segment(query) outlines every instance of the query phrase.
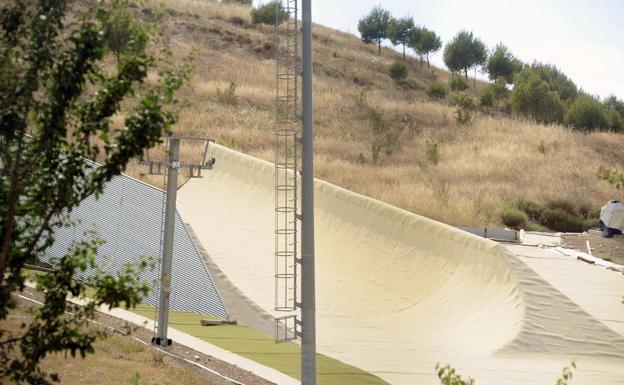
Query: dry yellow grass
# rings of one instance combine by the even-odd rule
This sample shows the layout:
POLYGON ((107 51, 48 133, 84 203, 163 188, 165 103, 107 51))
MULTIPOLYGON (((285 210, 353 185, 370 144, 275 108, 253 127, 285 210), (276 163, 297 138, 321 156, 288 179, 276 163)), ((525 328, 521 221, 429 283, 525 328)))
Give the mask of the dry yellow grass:
MULTIPOLYGON (((480 114, 470 126, 456 125, 452 106, 429 102, 422 89, 403 90, 387 76, 388 65, 401 56, 387 48, 378 56, 375 47, 363 44, 358 37, 317 25, 314 32, 316 159, 316 175, 320 178, 422 215, 455 225, 498 225, 500 212, 509 200, 519 197, 537 200, 561 197, 598 206, 608 199, 619 196, 615 190, 597 178, 598 166, 623 167, 624 147, 621 135, 606 133, 581 134, 559 126, 544 126, 508 117, 480 114), (380 111, 383 127, 398 133, 399 149, 389 156, 382 154, 380 164, 371 164, 371 144, 384 139, 375 131, 366 113, 371 107, 380 111), (432 161, 434 146, 440 156, 436 165, 432 161)), ((165 13, 162 36, 177 57, 185 57, 194 46, 197 50, 196 68, 190 83, 179 95, 179 120, 174 129, 177 134, 208 136, 222 144, 268 160, 272 160, 273 98, 275 88, 272 28, 249 26, 249 8, 222 4, 213 1, 167 0, 144 0, 137 10, 159 8, 165 13), (236 102, 231 104, 218 100, 217 88, 225 89, 231 81, 236 83, 236 102), (229 21, 236 16, 248 24, 241 27, 229 21)), ((430 72, 413 60, 410 77, 423 88, 435 81, 446 81, 448 73, 437 68, 430 72)), ((140 177, 141 168, 131 167, 130 173, 140 177)), ((150 182, 157 184, 162 180, 151 177, 150 182)), ((191 156, 191 151, 182 151, 183 156, 191 156)))
MULTIPOLYGON (((63 353, 56 353, 48 355, 41 363, 41 367, 44 372, 58 374, 63 385, 74 385, 95 384, 104 385, 133 384, 133 378, 138 376, 139 384, 168 385, 180 384, 191 385, 226 385, 228 382, 175 360, 132 339, 128 336, 114 335, 94 343, 95 353, 87 355, 83 360, 78 353, 76 357, 63 353)), ((2 329, 16 333, 20 333, 20 325, 24 323, 28 324, 32 318, 29 302, 17 299, 17 308, 11 310, 7 319, 1 322, 2 329)), ((0 379, 0 383, 6 383, 0 379)))

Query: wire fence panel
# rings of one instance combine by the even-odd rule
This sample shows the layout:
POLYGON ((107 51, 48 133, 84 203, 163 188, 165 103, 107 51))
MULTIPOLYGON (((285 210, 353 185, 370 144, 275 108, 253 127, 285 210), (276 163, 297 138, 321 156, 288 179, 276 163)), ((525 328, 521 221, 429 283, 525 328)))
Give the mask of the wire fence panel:
MULTIPOLYGON (((70 220, 76 224, 71 227, 57 229, 55 233, 55 243, 45 252, 44 261, 54 265, 54 260, 64 255, 73 242, 84 240, 86 232, 94 231, 105 243, 99 247, 96 259, 98 268, 114 274, 122 270, 128 264, 135 264, 144 259, 151 259, 155 268, 144 272, 141 277, 153 287, 144 303, 158 307, 158 267, 161 257, 160 253, 163 191, 127 176, 123 175, 113 178, 107 185, 98 200, 93 196, 89 197, 70 213, 70 220)), ((172 277, 171 309, 211 315, 227 319, 228 313, 208 271, 180 215, 176 211, 172 277)), ((76 278, 85 278, 95 271, 87 271, 76 278)))

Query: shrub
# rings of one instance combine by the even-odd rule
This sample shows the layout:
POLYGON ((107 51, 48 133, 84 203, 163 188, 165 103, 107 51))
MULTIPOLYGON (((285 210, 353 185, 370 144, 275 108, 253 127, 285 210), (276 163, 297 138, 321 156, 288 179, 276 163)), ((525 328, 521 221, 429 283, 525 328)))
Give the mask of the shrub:
POLYGON ((595 130, 606 129, 608 125, 607 115, 604 106, 599 101, 592 97, 585 95, 581 95, 576 98, 565 113, 565 124, 580 130, 592 131, 595 130))
POLYGON ((391 65, 389 69, 389 73, 390 77, 396 81, 399 81, 407 78, 409 70, 407 64, 404 62, 398 61, 394 61, 391 65))
POLYGON ((431 98, 435 100, 445 99, 447 96, 448 92, 448 88, 446 85, 439 83, 433 83, 427 90, 427 95, 431 98))
POLYGON ((560 208, 552 209, 544 208, 541 213, 539 223, 555 231, 572 232, 581 232, 587 230, 584 219, 577 217, 560 208))
POLYGON ((253 2, 253 0, 222 0, 223 3, 230 4, 238 4, 242 5, 251 6, 253 2))
POLYGON ((267 3, 259 6, 251 10, 251 20, 254 25, 258 24, 262 24, 275 25, 276 21, 283 22, 287 20, 289 16, 287 12, 285 11, 283 6, 281 0, 272 0, 267 3))
POLYGON ((487 87, 488 88, 484 88, 480 94, 479 99, 479 104, 483 107, 488 108, 494 106, 495 102, 495 97, 494 93, 491 88, 487 87))
POLYGON ((560 209, 570 214, 575 216, 579 215, 578 206, 577 204, 568 199, 562 198, 555 198, 547 201, 546 207, 553 210, 560 209))
POLYGON ((509 227, 517 230, 522 229, 526 229, 528 221, 528 217, 526 213, 517 208, 509 207, 504 210, 501 214, 501 222, 505 225, 509 227))
POLYGON ((235 94, 237 86, 235 82, 230 82, 229 86, 226 89, 222 89, 218 84, 216 90, 216 96, 218 101, 224 104, 234 105, 238 105, 238 100, 235 94))
POLYGON ((110 17, 103 21, 103 35, 106 45, 116 57, 118 62, 120 61, 120 56, 125 53, 137 54, 143 51, 148 41, 148 31, 145 25, 136 21, 135 16, 130 9, 128 0, 113 0, 112 5, 113 9, 110 14, 110 17))
POLYGON ((425 151, 425 155, 428 162, 434 166, 438 164, 440 160, 440 155, 437 143, 428 141, 426 142, 425 151))
POLYGON ((449 365, 443 367, 438 363, 435 368, 439 379, 442 385, 474 385, 475 383, 474 379, 470 378, 464 378, 456 372, 456 370, 449 365))
POLYGON ((467 124, 471 122, 472 118, 472 112, 476 106, 475 100, 471 97, 465 94, 457 94, 453 99, 452 105, 457 106, 456 112, 456 119, 458 123, 463 124, 467 124))
POLYGON ((422 83, 414 79, 410 78, 405 78, 403 79, 399 79, 399 80, 395 82, 404 89, 409 90, 425 90, 426 88, 422 83))
POLYGON ((240 27, 245 26, 246 23, 244 19, 238 16, 234 16, 229 19, 229 20, 232 24, 240 27))
POLYGON ((543 205, 529 200, 521 199, 514 201, 512 206, 525 213, 530 221, 535 223, 527 223, 527 230, 532 230, 544 227, 554 231, 573 232, 581 232, 597 226, 599 211, 593 210, 587 205, 579 205, 567 199, 559 198, 549 200, 543 205))
POLYGON ((468 82, 462 76, 455 74, 454 74, 449 78, 448 83, 449 86, 452 91, 463 91, 469 88, 468 82))
POLYGON ((501 82, 496 82, 492 84, 488 86, 488 87, 494 95, 494 96, 497 101, 508 97, 510 93, 510 92, 505 83, 501 82))

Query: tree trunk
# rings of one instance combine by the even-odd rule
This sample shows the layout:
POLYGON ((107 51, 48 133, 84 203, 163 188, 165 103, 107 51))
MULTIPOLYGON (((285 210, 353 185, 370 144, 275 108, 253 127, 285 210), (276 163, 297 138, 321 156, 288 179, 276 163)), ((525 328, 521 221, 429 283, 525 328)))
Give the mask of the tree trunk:
POLYGON ((476 88, 476 81, 477 67, 475 66, 474 72, 475 71, 473 83, 473 87, 476 88))
POLYGON ((430 65, 428 53, 427 52, 426 57, 428 69, 429 71, 430 69, 430 65))
POLYGON ((405 43, 403 43, 403 59, 405 62, 406 54, 406 50, 405 43))
POLYGON ((467 71, 468 73, 468 69, 467 66, 464 70, 465 76, 465 80, 468 81, 468 76, 467 71))
POLYGON ((380 55, 381 51, 381 39, 378 39, 378 52, 380 55))

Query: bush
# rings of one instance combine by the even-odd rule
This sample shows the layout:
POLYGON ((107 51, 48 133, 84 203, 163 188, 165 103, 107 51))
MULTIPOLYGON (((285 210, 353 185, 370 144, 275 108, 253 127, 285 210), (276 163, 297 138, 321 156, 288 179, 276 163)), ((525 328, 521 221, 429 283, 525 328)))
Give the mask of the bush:
POLYGON ((404 89, 409 90, 426 90, 426 87, 420 82, 414 79, 410 78, 403 78, 405 79, 400 79, 395 82, 404 89))
POLYGON ((425 155, 428 162, 434 166, 438 164, 440 160, 440 154, 438 146, 438 144, 434 142, 433 143, 428 141, 427 140, 425 147, 425 155))
POLYGON ((128 0, 113 0, 112 5, 113 9, 110 14, 110 17, 103 22, 103 35, 107 48, 116 56, 118 63, 120 60, 120 56, 125 53, 137 54, 143 51, 148 41, 148 31, 144 24, 137 22, 135 16, 130 9, 128 0))
POLYGON ((560 208, 552 209, 544 208, 541 213, 539 223, 555 231, 572 232, 581 232, 587 230, 586 226, 586 222, 583 218, 577 217, 560 208))
POLYGON ((235 93, 236 93, 237 84, 234 82, 230 82, 229 86, 225 89, 222 89, 218 84, 216 87, 216 95, 217 99, 220 103, 232 105, 234 106, 238 104, 238 99, 235 93))
POLYGON ((483 107, 488 108, 494 106, 495 102, 495 97, 494 93, 491 88, 487 87, 488 88, 484 88, 480 94, 479 100, 479 104, 483 107))
POLYGON ((448 93, 448 88, 446 85, 439 83, 433 83, 427 90, 427 95, 431 98, 435 100, 445 99, 447 97, 448 93))
POLYGON ((469 88, 468 82, 465 79, 465 78, 459 75, 455 74, 454 74, 449 78, 448 83, 449 86, 452 91, 463 91, 469 88))
POLYGON ((279 23, 286 21, 289 17, 288 13, 284 9, 281 0, 272 0, 267 3, 259 6, 251 10, 251 20, 254 25, 258 24, 262 24, 275 25, 279 17, 279 23), (279 10, 279 16, 278 13, 278 8, 279 10))
POLYGON ((517 208, 511 207, 505 209, 501 214, 501 222, 505 225, 511 228, 518 230, 522 229, 526 229, 528 221, 528 217, 526 213, 517 208))
POLYGON ((565 124, 580 130, 584 130, 588 131, 599 130, 608 128, 608 124, 607 115, 604 106, 599 101, 592 97, 585 95, 581 95, 576 98, 565 113, 565 124))
POLYGON ((511 107, 515 113, 529 116, 541 123, 555 123, 563 121, 564 106, 557 92, 551 90, 549 84, 536 75, 533 75, 526 78, 518 76, 511 97, 511 107))
POLYGON ((238 4, 242 5, 251 6, 253 2, 252 0, 222 0, 223 3, 230 4, 238 4))
POLYGON ((453 105, 457 106, 456 112, 456 119, 458 123, 463 124, 467 124, 471 122, 472 118, 472 112, 476 106, 475 99, 465 94, 458 94, 454 96, 452 103, 453 105))
POLYGON ((231 23, 234 25, 241 27, 245 26, 246 23, 244 19, 238 16, 234 16, 229 19, 230 23, 231 23))
POLYGON ((409 70, 409 69, 406 63, 400 61, 396 61, 391 64, 391 65, 389 69, 389 73, 390 77, 396 81, 399 81, 407 78, 409 70))
POLYGON ((534 223, 527 223, 527 230, 539 229, 545 227, 553 231, 572 232, 581 232, 597 226, 598 221, 599 211, 593 210, 588 205, 584 204, 579 205, 567 199, 558 198, 549 200, 543 205, 535 202, 523 199, 516 200, 513 204, 518 210, 526 214, 528 219, 534 223))

